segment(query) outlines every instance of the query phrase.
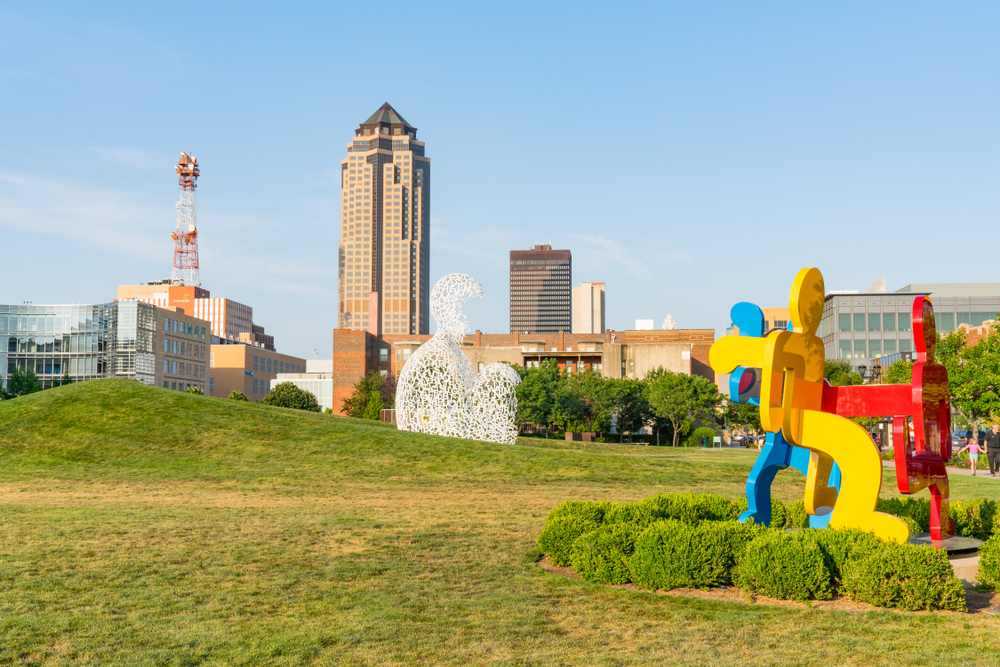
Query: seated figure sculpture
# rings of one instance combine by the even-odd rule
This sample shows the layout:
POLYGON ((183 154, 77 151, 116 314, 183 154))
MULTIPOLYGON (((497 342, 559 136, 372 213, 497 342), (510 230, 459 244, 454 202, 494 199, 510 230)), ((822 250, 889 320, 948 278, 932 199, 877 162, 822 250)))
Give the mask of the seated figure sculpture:
POLYGON ((401 430, 512 444, 517 438, 516 413, 517 409, 516 388, 521 378, 508 364, 491 363, 477 376, 470 361, 460 349, 468 325, 461 310, 468 298, 483 296, 483 287, 470 276, 456 273, 444 276, 434 286, 430 299, 431 311, 438 327, 437 334, 417 349, 403 367, 398 380, 395 406, 397 427, 401 430))
POLYGON ((905 542, 910 535, 906 523, 896 517, 875 511, 882 478, 881 457, 863 427, 839 415, 824 412, 824 344, 816 334, 823 314, 825 291, 822 275, 817 268, 799 270, 788 298, 792 331, 772 331, 764 338, 745 336, 727 336, 715 342, 710 350, 710 364, 717 373, 730 373, 740 366, 761 368, 760 418, 763 431, 782 435, 789 444, 809 449, 810 455, 804 499, 807 513, 815 516, 831 506, 830 526, 866 530, 891 541, 905 542), (829 485, 834 461, 839 466, 841 476, 839 492, 829 485))

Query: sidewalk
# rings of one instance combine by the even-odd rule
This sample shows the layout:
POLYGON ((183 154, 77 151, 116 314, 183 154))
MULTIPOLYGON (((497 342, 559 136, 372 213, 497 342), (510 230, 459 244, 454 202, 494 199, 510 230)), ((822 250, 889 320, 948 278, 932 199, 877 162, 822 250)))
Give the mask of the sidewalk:
MULTIPOLYGON (((977 470, 977 478, 983 478, 995 480, 1000 480, 1000 477, 990 477, 988 462, 984 462, 986 467, 982 467, 977 470)), ((949 476, 956 475, 972 476, 972 471, 969 469, 946 467, 949 476)), ((886 467, 895 469, 895 462, 883 460, 883 466, 886 467)))

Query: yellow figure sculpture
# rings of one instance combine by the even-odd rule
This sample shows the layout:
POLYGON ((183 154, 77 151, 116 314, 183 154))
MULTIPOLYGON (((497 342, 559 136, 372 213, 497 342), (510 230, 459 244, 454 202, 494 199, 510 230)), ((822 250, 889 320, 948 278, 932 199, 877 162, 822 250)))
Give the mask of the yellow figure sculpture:
POLYGON ((817 268, 799 270, 791 288, 789 306, 793 330, 772 332, 765 338, 727 336, 715 342, 710 350, 710 364, 717 373, 730 373, 738 366, 762 368, 760 411, 762 429, 773 434, 781 430, 787 442, 809 449, 811 454, 804 501, 808 514, 820 514, 832 507, 830 527, 861 529, 901 543, 910 537, 907 525, 896 517, 875 511, 882 480, 881 459, 869 436, 861 426, 843 417, 822 412, 825 355, 822 341, 816 334, 822 318, 825 296, 823 277, 817 268), (825 484, 834 460, 841 470, 840 493, 825 484))

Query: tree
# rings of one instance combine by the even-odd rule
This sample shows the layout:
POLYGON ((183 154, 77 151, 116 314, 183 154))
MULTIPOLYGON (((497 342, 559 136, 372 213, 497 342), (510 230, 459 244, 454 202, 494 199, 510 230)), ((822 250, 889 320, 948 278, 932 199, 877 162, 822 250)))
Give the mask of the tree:
POLYGON ((759 406, 746 403, 739 403, 723 398, 723 414, 725 421, 731 429, 735 427, 753 431, 756 435, 761 430, 760 415, 760 410, 759 406))
POLYGON ((970 347, 966 345, 965 330, 958 329, 941 338, 935 350, 935 360, 947 367, 952 405, 973 431, 974 436, 978 433, 980 420, 1000 414, 1000 332, 995 330, 970 347))
POLYGON ((536 368, 515 367, 522 379, 516 390, 518 402, 517 421, 521 429, 528 424, 544 426, 547 432, 549 427, 553 420, 553 412, 555 405, 555 397, 561 383, 561 373, 555 360, 545 360, 536 368))
POLYGON ((913 363, 900 359, 890 365, 883 377, 884 384, 908 384, 912 383, 912 377, 913 363))
POLYGON ((191 386, 186 389, 185 392, 186 393, 197 395, 204 395, 201 389, 196 386, 191 386))
POLYGON ((856 372, 848 359, 826 359, 824 367, 824 378, 829 382, 831 386, 851 386, 863 384, 864 380, 860 374, 856 372))
POLYGON ((660 369, 647 375, 646 398, 651 410, 654 414, 670 421, 673 428, 672 446, 677 447, 680 433, 687 430, 697 420, 704 418, 713 418, 721 397, 716 386, 701 376, 676 373, 660 369))
POLYGON ((42 386, 31 366, 25 372, 15 366, 8 377, 6 385, 5 394, 7 398, 13 398, 37 392, 42 390, 42 386))
POLYGON ((396 382, 393 376, 384 376, 376 371, 372 371, 356 382, 350 396, 342 401, 341 412, 352 417, 372 419, 376 420, 380 418, 380 411, 386 406, 394 405, 396 382), (369 412, 369 402, 378 403, 377 412, 369 412), (380 402, 372 400, 375 394, 379 396, 380 402))
POLYGON ((628 431, 630 445, 634 431, 644 426, 649 419, 650 413, 650 408, 644 394, 646 384, 643 380, 635 379, 623 379, 616 382, 612 400, 612 410, 617 422, 618 430, 621 435, 628 431))
POLYGON ((555 393, 552 420, 555 424, 569 431, 576 430, 602 433, 609 429, 611 424, 611 411, 614 392, 614 381, 604 378, 595 371, 562 375, 562 381, 555 393))
POLYGON ((362 418, 372 420, 379 420, 381 417, 381 412, 384 405, 381 394, 378 390, 375 390, 370 393, 362 418))
POLYGON ((63 377, 61 381, 61 386, 66 386, 72 384, 73 382, 68 372, 66 372, 63 377))
POLYGON ((320 406, 316 397, 313 393, 301 389, 291 382, 282 382, 273 387, 261 402, 266 405, 318 412, 320 412, 320 406))
POLYGON ((250 402, 246 395, 241 392, 235 389, 229 396, 228 398, 232 400, 250 402))

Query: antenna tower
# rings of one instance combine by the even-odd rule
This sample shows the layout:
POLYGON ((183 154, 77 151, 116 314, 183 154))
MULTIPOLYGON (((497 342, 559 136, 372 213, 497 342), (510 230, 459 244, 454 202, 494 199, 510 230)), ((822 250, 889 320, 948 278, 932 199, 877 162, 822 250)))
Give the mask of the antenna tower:
POLYGON ((197 240, 196 204, 195 192, 199 173, 197 157, 182 152, 180 160, 175 167, 180 187, 180 197, 176 206, 177 212, 177 228, 171 235, 175 243, 171 284, 177 285, 200 286, 198 245, 197 240))

